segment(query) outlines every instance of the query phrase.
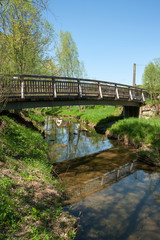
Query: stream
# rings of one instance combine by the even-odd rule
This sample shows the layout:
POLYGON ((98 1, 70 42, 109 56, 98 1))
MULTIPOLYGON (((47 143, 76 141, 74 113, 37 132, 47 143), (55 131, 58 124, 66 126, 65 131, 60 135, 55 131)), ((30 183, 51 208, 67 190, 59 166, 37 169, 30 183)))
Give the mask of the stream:
POLYGON ((46 138, 50 147, 50 157, 53 161, 55 173, 65 186, 67 198, 65 202, 66 204, 65 210, 70 212, 74 216, 79 217, 79 228, 75 240, 106 240, 119 239, 123 240, 127 239, 131 240, 135 239, 158 240, 160 235, 160 170, 155 168, 151 168, 144 164, 136 162, 136 153, 134 149, 126 147, 122 145, 114 145, 103 135, 98 134, 76 121, 58 119, 53 117, 46 118, 44 129, 46 133, 46 138))

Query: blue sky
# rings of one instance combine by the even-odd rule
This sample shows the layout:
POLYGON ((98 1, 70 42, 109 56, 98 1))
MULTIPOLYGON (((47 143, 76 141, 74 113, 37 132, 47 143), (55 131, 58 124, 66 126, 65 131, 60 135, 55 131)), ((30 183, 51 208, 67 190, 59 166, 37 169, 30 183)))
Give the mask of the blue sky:
POLYGON ((61 30, 70 32, 77 46, 80 59, 83 61, 89 78, 113 82, 128 84, 132 84, 133 74, 133 63, 137 63, 136 72, 136 84, 142 84, 142 76, 145 66, 154 59, 160 57, 160 0, 95 0, 49 0, 48 9, 46 13, 46 18, 52 23, 57 34, 61 30))

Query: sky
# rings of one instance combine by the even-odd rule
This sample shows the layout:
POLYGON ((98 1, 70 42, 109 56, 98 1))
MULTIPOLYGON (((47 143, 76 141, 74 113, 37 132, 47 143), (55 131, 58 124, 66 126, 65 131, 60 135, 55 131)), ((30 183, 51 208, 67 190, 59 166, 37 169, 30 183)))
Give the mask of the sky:
POLYGON ((142 84, 142 77, 145 66, 156 58, 160 58, 160 0, 49 0, 46 15, 47 20, 54 25, 55 32, 59 34, 60 30, 69 31, 78 48, 79 56, 80 61, 84 62, 85 67, 87 74, 87 78, 132 85, 133 79, 133 64, 136 63, 136 85, 142 84))

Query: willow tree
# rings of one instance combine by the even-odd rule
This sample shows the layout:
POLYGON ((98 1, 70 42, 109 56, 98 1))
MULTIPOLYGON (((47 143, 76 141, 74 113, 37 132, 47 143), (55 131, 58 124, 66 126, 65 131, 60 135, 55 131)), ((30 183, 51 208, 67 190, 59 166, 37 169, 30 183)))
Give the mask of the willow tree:
POLYGON ((35 73, 38 69, 38 64, 44 56, 50 43, 53 39, 54 32, 53 28, 43 17, 42 13, 44 9, 43 1, 39 0, 4 0, 1 2, 0 19, 0 53, 1 57, 0 62, 0 72, 10 72, 22 74, 25 73, 35 73))

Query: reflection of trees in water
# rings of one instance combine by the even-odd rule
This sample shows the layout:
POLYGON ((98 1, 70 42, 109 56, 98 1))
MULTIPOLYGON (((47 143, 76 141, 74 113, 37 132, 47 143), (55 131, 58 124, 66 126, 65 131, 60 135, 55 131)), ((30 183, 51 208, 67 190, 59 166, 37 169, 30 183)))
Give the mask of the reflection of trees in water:
MULTIPOLYGON (((149 183, 148 186, 148 191, 154 198, 157 203, 160 204, 160 190, 159 192, 160 186, 160 173, 158 168, 154 166, 151 166, 147 164, 141 162, 137 162, 136 167, 136 169, 142 171, 143 169, 144 173, 148 174, 146 178, 145 177, 145 181, 149 183)), ((143 175, 141 175, 137 178, 141 181, 143 181, 143 175)))
POLYGON ((159 204, 160 204, 160 174, 157 173, 153 173, 148 176, 149 180, 149 184, 148 189, 149 194, 153 196, 156 203, 159 204))
POLYGON ((86 131, 83 131, 82 133, 82 128, 81 124, 77 124, 71 121, 68 121, 68 155, 67 159, 74 158, 76 158, 77 154, 79 156, 83 151, 84 147, 85 148, 85 152, 87 151, 89 154, 89 150, 90 144, 86 144, 87 135, 86 137, 86 131), (80 138, 83 136, 83 139, 80 138))
POLYGON ((100 135, 96 133, 88 131, 86 128, 79 123, 72 122, 71 120, 65 121, 67 120, 60 120, 56 118, 53 118, 49 117, 51 118, 46 118, 46 126, 45 124, 46 137, 47 141, 51 144, 49 145, 55 145, 55 147, 53 146, 51 148, 59 152, 61 156, 60 158, 64 160, 68 159, 72 159, 81 156, 87 155, 91 153, 97 152, 101 150, 105 150, 103 148, 105 145, 105 136, 100 135), (58 145, 58 147, 54 144, 57 144, 55 143, 63 145, 62 146, 58 145))

